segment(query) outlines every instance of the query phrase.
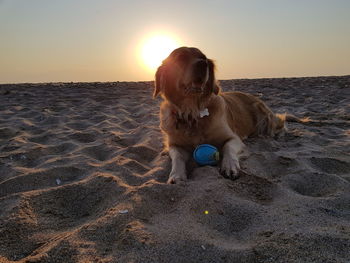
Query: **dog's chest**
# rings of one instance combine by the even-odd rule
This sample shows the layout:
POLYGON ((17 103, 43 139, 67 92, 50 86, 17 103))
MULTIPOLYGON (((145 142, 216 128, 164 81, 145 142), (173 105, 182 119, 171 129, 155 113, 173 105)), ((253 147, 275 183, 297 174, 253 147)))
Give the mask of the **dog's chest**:
POLYGON ((160 119, 161 120, 160 127, 167 135, 169 145, 176 145, 186 147, 195 147, 200 144, 210 144, 221 147, 226 140, 232 137, 232 131, 227 124, 223 110, 220 106, 220 97, 217 97, 212 103, 207 105, 207 111, 203 110, 202 117, 199 110, 194 116, 189 116, 183 113, 179 114, 174 111, 172 107, 168 107, 168 103, 161 106, 160 119))
POLYGON ((195 145, 206 143, 211 143, 214 134, 213 127, 213 116, 207 115, 201 117, 195 118, 190 118, 187 120, 182 119, 175 115, 172 116, 173 128, 168 134, 173 137, 178 138, 176 139, 183 142, 181 144, 197 146, 195 145))

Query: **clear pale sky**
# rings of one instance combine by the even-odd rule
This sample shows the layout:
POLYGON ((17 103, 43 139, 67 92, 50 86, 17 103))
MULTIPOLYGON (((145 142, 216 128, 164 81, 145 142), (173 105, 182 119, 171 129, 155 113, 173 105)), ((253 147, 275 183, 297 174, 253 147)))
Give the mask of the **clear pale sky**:
POLYGON ((142 41, 155 32, 164 32, 177 38, 182 45, 198 47, 209 57, 216 61, 218 79, 333 75, 350 75, 350 0, 344 0, 197 0, 159 0, 153 1, 113 0, 0 0, 0 83, 72 81, 129 81, 152 80, 155 73, 141 64, 139 51, 142 41))

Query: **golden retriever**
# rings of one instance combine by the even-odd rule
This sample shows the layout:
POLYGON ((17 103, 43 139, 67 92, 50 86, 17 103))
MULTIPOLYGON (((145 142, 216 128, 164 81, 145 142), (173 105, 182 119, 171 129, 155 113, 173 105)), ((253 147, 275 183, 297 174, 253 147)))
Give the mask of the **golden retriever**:
POLYGON ((220 172, 225 177, 233 179, 237 177, 240 168, 239 161, 239 155, 242 151, 244 146, 242 140, 250 136, 262 135, 273 136, 284 130, 284 120, 282 115, 276 115, 259 99, 251 95, 240 92, 221 92, 215 77, 215 66, 212 60, 207 58, 199 49, 191 47, 181 47, 174 50, 163 62, 155 74, 155 83, 154 98, 160 94, 164 100, 161 105, 160 112, 160 127, 165 136, 167 146, 172 163, 172 168, 169 176, 168 183, 176 183, 186 180, 186 163, 196 146, 200 144, 210 144, 216 146, 221 152, 221 159, 220 172))

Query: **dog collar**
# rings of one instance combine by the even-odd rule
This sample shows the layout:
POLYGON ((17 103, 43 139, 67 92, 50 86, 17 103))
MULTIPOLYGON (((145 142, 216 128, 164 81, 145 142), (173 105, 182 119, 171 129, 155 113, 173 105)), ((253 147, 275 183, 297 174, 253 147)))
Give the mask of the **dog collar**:
MULTIPOLYGON (((208 108, 204 108, 203 110, 199 111, 199 117, 202 118, 206 116, 209 116, 209 113, 208 108)), ((176 110, 172 110, 172 114, 178 117, 178 114, 176 110)))

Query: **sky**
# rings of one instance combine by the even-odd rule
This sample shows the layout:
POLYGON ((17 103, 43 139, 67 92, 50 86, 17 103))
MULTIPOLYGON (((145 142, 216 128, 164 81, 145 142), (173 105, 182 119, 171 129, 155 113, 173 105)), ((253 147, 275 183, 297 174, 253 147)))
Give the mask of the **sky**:
POLYGON ((217 63, 217 79, 345 75, 350 75, 350 1, 346 0, 178 0, 167 1, 163 0, 113 0, 0 0, 0 83, 91 81, 142 81, 153 80, 155 72, 143 63, 140 50, 147 39, 156 34, 166 34, 177 40, 179 46, 193 46, 198 48, 217 63))

